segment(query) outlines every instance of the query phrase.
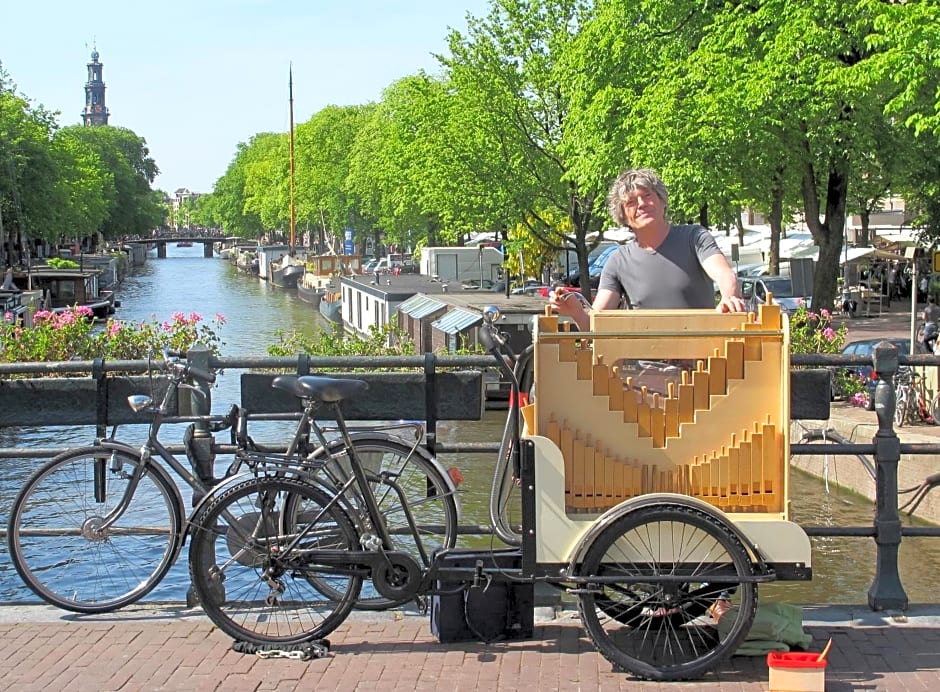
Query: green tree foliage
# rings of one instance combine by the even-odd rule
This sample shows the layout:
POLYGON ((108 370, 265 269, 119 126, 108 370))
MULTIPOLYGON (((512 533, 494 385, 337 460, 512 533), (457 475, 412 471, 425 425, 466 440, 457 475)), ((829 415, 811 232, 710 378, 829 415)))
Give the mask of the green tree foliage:
POLYGON ((108 205, 107 214, 99 229, 105 237, 113 239, 132 234, 146 234, 163 220, 164 213, 159 204, 155 203, 150 186, 159 170, 150 155, 145 140, 126 128, 106 126, 100 127, 71 126, 63 129, 64 136, 71 137, 96 155, 111 174, 113 182, 105 188, 105 198, 108 205))
POLYGON ((17 94, 14 85, 0 66, 0 210, 6 235, 25 245, 27 240, 44 240, 54 244, 68 238, 80 238, 100 232, 107 238, 147 233, 161 222, 165 212, 150 187, 158 170, 147 149, 145 140, 126 128, 104 127, 87 128, 76 126, 60 128, 56 121, 57 115, 31 103, 27 97, 17 94))
POLYGON ((384 91, 382 101, 369 110, 352 144, 346 187, 358 198, 364 216, 373 218, 377 228, 383 229, 386 241, 401 245, 410 245, 412 231, 419 233, 422 239, 421 245, 437 246, 441 221, 428 192, 428 181, 440 179, 446 172, 439 166, 428 143, 442 132, 448 121, 444 114, 448 96, 444 81, 422 73, 396 81, 384 91))
POLYGON ((56 239, 57 223, 65 212, 66 197, 55 189, 57 181, 56 160, 49 144, 56 126, 54 116, 43 108, 34 106, 23 96, 16 93, 16 87, 0 66, 0 213, 3 219, 5 233, 8 237, 56 239))
MULTIPOLYGON (((470 19, 466 36, 452 31, 449 41, 450 55, 441 58, 456 99, 459 127, 451 131, 460 150, 456 159, 464 164, 464 175, 456 179, 462 185, 448 197, 452 206, 485 200, 484 211, 474 218, 489 220, 490 228, 523 224, 538 241, 557 252, 572 246, 577 253, 582 274, 587 276, 587 258, 607 220, 603 204, 606 187, 598 179, 575 175, 583 151, 580 141, 573 141, 569 132, 575 83, 570 65, 578 46, 577 35, 590 13, 590 3, 573 0, 495 0, 486 19, 470 19)), ((461 213, 471 218, 472 208, 461 213)))
POLYGON ((306 228, 316 229, 315 237, 335 248, 341 247, 344 229, 351 226, 358 234, 370 231, 372 223, 357 195, 346 183, 352 160, 350 154, 357 136, 368 116, 372 106, 328 106, 297 127, 295 134, 295 191, 298 223, 306 228), (333 235, 333 242, 328 241, 333 235))
MULTIPOLYGON (((513 232, 514 247, 540 246, 548 257, 565 246, 576 250, 584 273, 588 253, 609 221, 603 198, 613 178, 626 167, 650 166, 661 172, 669 187, 672 219, 741 231, 740 209, 749 208, 766 215, 772 228, 771 263, 776 265, 781 234, 804 222, 821 250, 813 294, 822 307, 834 298, 847 215, 871 213, 890 193, 907 198, 926 239, 940 237, 940 11, 936 2, 793 0, 709 3, 693 0, 493 0, 485 17, 469 17, 466 32, 450 32, 439 75, 416 74, 390 84, 378 104, 325 109, 299 128, 298 208, 305 223, 335 230, 347 223, 400 244, 418 234, 424 244, 459 243, 468 231, 513 232)), ((287 145, 258 150, 249 168, 245 148, 217 186, 213 212, 230 224, 251 218, 268 230, 283 224, 287 145)))

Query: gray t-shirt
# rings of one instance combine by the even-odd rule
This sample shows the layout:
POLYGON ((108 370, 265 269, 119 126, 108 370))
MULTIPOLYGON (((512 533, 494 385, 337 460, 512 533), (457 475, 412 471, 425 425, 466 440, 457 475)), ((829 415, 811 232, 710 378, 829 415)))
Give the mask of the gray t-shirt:
POLYGON ((700 225, 673 225, 661 245, 654 250, 642 248, 634 241, 623 246, 613 253, 605 265, 600 278, 599 289, 609 289, 626 298, 625 305, 633 309, 711 308, 715 307, 715 285, 702 267, 702 262, 720 251, 712 235, 700 225))

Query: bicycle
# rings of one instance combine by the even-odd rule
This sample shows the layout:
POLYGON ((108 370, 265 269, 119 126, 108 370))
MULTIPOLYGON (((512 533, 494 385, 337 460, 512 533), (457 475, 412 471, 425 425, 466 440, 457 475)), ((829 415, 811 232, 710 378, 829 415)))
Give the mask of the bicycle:
POLYGON ((894 422, 899 428, 909 423, 922 422, 933 425, 937 424, 940 419, 940 392, 928 401, 928 393, 924 376, 911 368, 905 366, 899 368, 894 380, 896 402, 894 422))
MULTIPOLYGON (((216 377, 168 355, 161 366, 165 370, 167 385, 161 404, 155 405, 153 396, 135 394, 127 399, 134 412, 151 414, 148 436, 142 447, 118 441, 116 425, 109 436, 90 446, 68 450, 45 463, 29 477, 13 502, 8 523, 8 543, 12 563, 27 587, 46 602, 67 610, 83 613, 103 613, 130 605, 152 592, 179 556, 191 526, 182 496, 170 470, 195 491, 207 497, 214 484, 201 481, 159 441, 159 432, 179 389, 201 391, 189 379, 210 385, 216 377)), ((452 547, 456 541, 457 521, 456 488, 448 475, 419 444, 420 434, 416 427, 414 444, 374 428, 356 432, 342 444, 326 439, 331 430, 318 427, 314 419, 317 403, 301 399, 302 414, 285 453, 280 454, 253 442, 247 433, 248 412, 235 406, 220 420, 212 418, 212 432, 231 429, 236 457, 215 489, 241 478, 245 468, 252 475, 299 466, 305 458, 330 457, 318 482, 327 488, 343 479, 344 444, 354 445, 373 471, 368 478, 382 498, 378 510, 387 524, 399 534, 397 540, 405 551, 419 556, 435 549, 452 547), (426 514, 434 516, 434 524, 418 533, 400 531, 411 516, 401 506, 410 495, 418 498, 420 527, 426 514), (309 440, 311 430, 317 437, 315 445, 309 440)), ((396 604, 379 596, 366 595, 358 606, 381 609, 396 604)), ((272 385, 298 394, 295 377, 281 375, 272 385)), ((354 516, 358 510, 351 504, 344 509, 354 516)), ((198 505, 189 517, 201 511, 198 505)))

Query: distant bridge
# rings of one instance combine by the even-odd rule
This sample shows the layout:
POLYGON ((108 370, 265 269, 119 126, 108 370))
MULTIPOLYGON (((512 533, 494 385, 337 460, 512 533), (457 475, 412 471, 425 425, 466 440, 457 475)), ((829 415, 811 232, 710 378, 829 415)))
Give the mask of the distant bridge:
POLYGON ((164 237, 145 239, 127 240, 127 244, 142 244, 151 247, 155 246, 157 250, 157 258, 167 258, 167 253, 166 249, 168 244, 188 243, 193 244, 201 243, 203 246, 203 256, 211 259, 214 255, 214 244, 229 245, 242 239, 235 238, 217 237, 189 236, 174 236, 172 237, 164 237))

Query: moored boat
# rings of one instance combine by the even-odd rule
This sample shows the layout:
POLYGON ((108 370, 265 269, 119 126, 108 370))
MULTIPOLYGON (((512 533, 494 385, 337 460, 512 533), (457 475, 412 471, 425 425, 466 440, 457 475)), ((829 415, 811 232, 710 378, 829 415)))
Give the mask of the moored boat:
POLYGON ((115 304, 113 291, 100 289, 99 279, 102 272, 98 269, 55 268, 43 265, 13 272, 13 280, 19 290, 40 290, 42 297, 42 308, 57 312, 68 310, 76 306, 85 306, 91 309, 96 319, 106 319, 114 310, 115 304))
POLYGON ((342 304, 340 291, 326 291, 323 295, 318 307, 321 314, 330 321, 341 324, 342 322, 342 304))
POLYGON ((305 274, 305 266, 303 262, 299 260, 290 253, 268 264, 269 281, 274 285, 281 288, 293 289, 298 287, 298 280, 305 274))

